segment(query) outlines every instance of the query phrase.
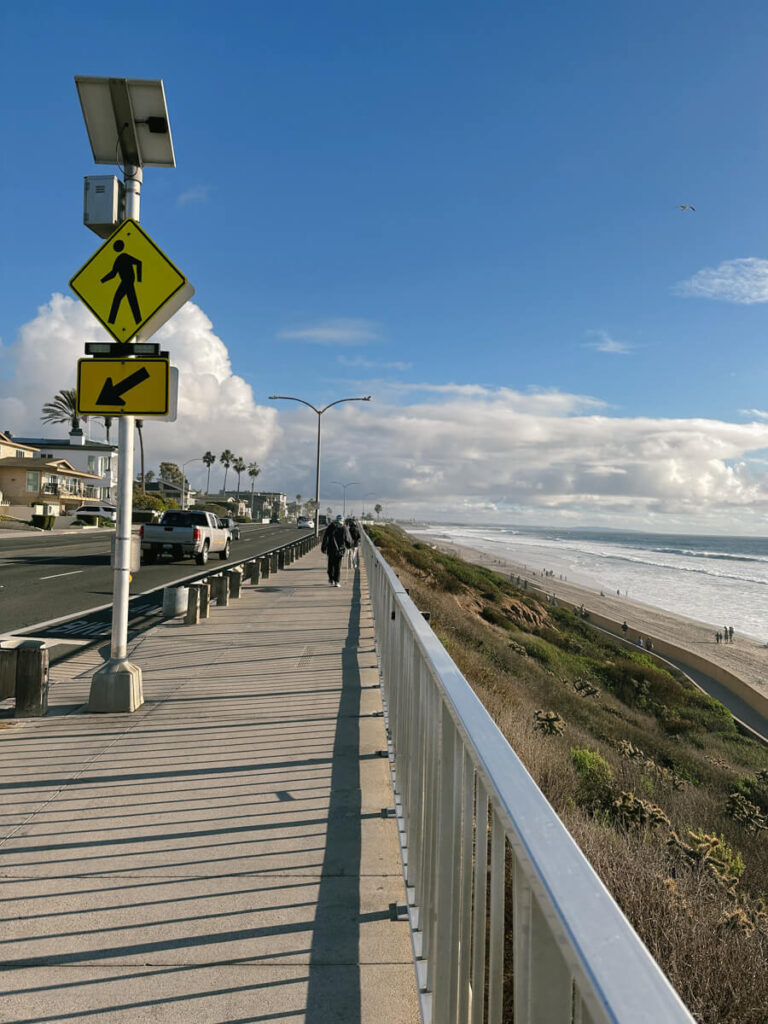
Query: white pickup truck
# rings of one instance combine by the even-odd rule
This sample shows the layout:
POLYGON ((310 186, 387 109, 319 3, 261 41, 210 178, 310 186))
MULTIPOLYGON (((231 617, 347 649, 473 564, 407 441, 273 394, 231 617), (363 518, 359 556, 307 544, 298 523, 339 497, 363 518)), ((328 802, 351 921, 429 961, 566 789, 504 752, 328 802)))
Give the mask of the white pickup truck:
POLYGON ((230 555, 231 533, 213 513, 201 511, 178 511, 172 510, 164 513, 158 524, 143 524, 140 529, 142 564, 153 564, 160 554, 169 553, 174 560, 193 556, 199 565, 205 565, 210 554, 217 552, 222 560, 226 560, 230 555))

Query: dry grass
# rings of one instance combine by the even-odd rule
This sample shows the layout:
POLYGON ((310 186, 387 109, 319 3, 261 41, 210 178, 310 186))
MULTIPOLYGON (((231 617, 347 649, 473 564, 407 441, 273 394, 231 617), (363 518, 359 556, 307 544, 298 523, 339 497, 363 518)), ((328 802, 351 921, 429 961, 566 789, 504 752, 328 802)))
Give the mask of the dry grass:
POLYGON ((670 674, 660 672, 642 655, 632 656, 591 633, 588 626, 564 610, 545 609, 501 576, 413 543, 400 532, 376 530, 376 539, 420 608, 430 611, 432 626, 500 728, 696 1018, 704 1024, 766 1024, 768 1020, 768 917, 764 912, 768 881, 768 831, 758 827, 768 813, 768 749, 739 735, 727 710, 670 674), (610 796, 587 800, 571 755, 571 749, 597 751, 611 774, 610 796), (710 862, 727 850, 732 872, 724 882, 710 862), (629 827, 626 822, 655 819, 656 826, 629 827), (547 714, 554 713, 559 726, 541 726, 547 714), (697 850, 702 863, 691 863, 697 850))

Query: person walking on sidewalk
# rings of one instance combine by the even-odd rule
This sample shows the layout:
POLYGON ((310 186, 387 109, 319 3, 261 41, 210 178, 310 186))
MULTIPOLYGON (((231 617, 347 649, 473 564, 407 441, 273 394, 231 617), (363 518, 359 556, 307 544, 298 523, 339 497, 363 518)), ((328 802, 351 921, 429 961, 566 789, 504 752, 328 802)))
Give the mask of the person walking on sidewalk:
POLYGON ((327 555, 327 569, 330 586, 340 587, 340 573, 343 556, 346 549, 353 547, 353 541, 349 531, 343 521, 342 515, 337 515, 336 519, 326 529, 320 550, 327 555))
POLYGON ((358 562, 358 549, 361 535, 359 526, 353 517, 349 517, 345 522, 347 528, 352 539, 353 545, 347 552, 347 568, 357 568, 358 562))

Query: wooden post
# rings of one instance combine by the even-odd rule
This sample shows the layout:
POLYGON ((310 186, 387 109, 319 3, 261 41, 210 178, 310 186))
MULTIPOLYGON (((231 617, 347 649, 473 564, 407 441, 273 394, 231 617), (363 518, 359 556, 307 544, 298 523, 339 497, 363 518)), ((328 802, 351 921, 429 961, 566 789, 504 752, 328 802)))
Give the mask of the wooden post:
POLYGON ((17 651, 15 694, 15 717, 22 718, 44 716, 48 711, 49 655, 47 648, 29 646, 22 644, 17 651))

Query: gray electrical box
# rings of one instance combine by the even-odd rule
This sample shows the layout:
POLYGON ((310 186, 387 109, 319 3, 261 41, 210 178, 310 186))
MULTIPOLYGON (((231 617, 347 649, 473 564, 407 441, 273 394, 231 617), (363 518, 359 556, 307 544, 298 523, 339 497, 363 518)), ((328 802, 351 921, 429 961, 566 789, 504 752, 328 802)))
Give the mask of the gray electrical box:
POLYGON ((124 202, 124 186, 116 176, 86 176, 84 180, 84 224, 102 238, 107 238, 123 220, 124 202))

